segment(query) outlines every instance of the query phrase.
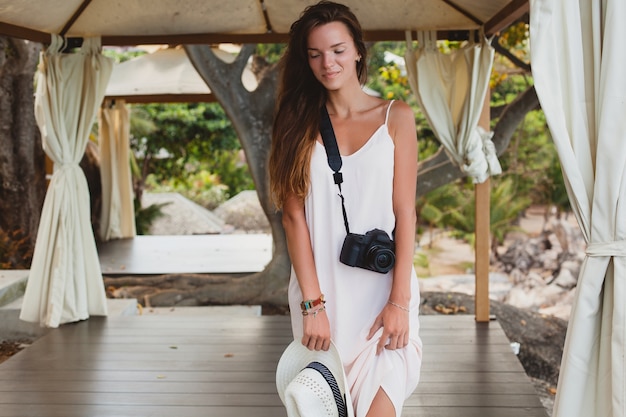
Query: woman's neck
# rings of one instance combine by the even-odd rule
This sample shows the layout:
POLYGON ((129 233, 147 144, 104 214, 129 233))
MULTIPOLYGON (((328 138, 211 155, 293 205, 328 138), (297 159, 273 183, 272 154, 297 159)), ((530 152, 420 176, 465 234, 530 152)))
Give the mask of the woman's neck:
POLYGON ((354 88, 330 91, 328 93, 328 100, 326 101, 326 105, 330 114, 335 115, 342 119, 347 118, 356 113, 361 113, 370 109, 374 106, 378 99, 364 92, 360 85, 356 89, 354 88))
POLYGON ((328 92, 327 106, 330 114, 339 116, 341 118, 349 117, 351 114, 361 112, 371 107, 372 103, 369 102, 369 99, 375 99, 362 90, 361 86, 359 84, 357 87, 345 88, 328 92))

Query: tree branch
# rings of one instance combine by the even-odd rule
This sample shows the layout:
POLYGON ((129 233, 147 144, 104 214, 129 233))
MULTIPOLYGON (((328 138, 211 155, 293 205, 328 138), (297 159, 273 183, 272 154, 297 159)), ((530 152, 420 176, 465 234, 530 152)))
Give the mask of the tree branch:
POLYGON ((504 110, 494 129, 494 135, 492 139, 495 145, 497 154, 501 155, 507 148, 516 129, 530 111, 540 109, 540 104, 534 86, 531 86, 525 91, 517 96, 504 110))
POLYGON ((499 42, 500 37, 496 36, 491 44, 496 52, 510 60, 514 65, 522 69, 527 72, 531 72, 531 66, 517 57, 513 54, 507 49, 502 46, 499 42))
MULTIPOLYGON (((502 155, 507 148, 516 129, 523 120, 528 112, 539 108, 539 101, 533 86, 517 96, 517 98, 504 108, 500 118, 494 129, 493 141, 498 155, 502 155)), ((425 160, 420 163, 418 169, 418 184, 416 194, 417 198, 426 194, 426 193, 451 182, 467 176, 448 156, 442 145, 436 154, 425 160)))

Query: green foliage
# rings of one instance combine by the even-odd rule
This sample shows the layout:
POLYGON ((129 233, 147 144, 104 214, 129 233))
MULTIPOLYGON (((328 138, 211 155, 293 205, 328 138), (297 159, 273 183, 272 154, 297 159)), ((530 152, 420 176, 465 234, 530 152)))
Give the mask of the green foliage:
POLYGON ((159 170, 165 169, 171 176, 177 168, 181 169, 184 164, 195 159, 202 155, 208 155, 217 150, 224 149, 239 149, 239 142, 231 124, 219 103, 203 103, 177 104, 154 104, 140 105, 155 125, 155 129, 143 135, 132 130, 131 145, 132 149, 146 157, 159 155, 164 149, 171 157, 167 161, 155 162, 152 171, 159 176, 159 170), (170 164, 171 160, 179 160, 182 164, 174 165, 170 164))
POLYGON ((277 63, 280 59, 286 46, 285 44, 257 44, 256 49, 256 54, 264 58, 267 63, 272 64, 277 63))
POLYGON ((139 235, 144 235, 148 233, 153 222, 157 219, 164 216, 162 209, 166 205, 170 204, 169 202, 156 204, 152 204, 146 207, 141 207, 139 200, 135 199, 134 202, 135 213, 136 233, 139 235))
POLYGON ((109 47, 105 47, 102 51, 103 55, 114 59, 116 63, 121 63, 129 60, 146 54, 147 52, 143 50, 135 48, 127 48, 109 47))
POLYGON ((427 223, 431 227, 445 227, 448 218, 452 210, 460 205, 465 203, 464 193, 458 191, 458 186, 454 185, 450 186, 443 186, 431 191, 425 196, 418 199, 416 205, 417 209, 418 221, 427 223))
POLYGON ((239 142, 232 126, 220 105, 216 103, 202 104, 151 104, 134 106, 131 119, 131 147, 137 161, 135 174, 149 173, 154 177, 150 180, 153 185, 158 184, 168 189, 184 191, 186 195, 196 196, 199 202, 212 206, 226 197, 242 190, 254 188, 245 164, 238 163, 239 142), (198 182, 194 175, 201 177, 209 175, 215 176, 216 180, 198 182), (204 184, 203 188, 194 191, 192 185, 196 183, 204 184), (217 185, 221 186, 212 191, 206 189, 217 185), (140 164, 144 169, 139 169, 140 164))
POLYGON ((491 106, 502 106, 510 103, 521 93, 525 91, 532 86, 532 79, 523 74, 517 74, 499 73, 495 68, 492 72, 491 85, 491 106))
POLYGON ((553 205, 560 213, 571 211, 571 206, 564 182, 560 163, 555 151, 555 153, 550 155, 552 159, 549 164, 545 172, 545 175, 537 185, 535 195, 535 199, 546 205, 553 205))
POLYGON ((524 121, 517 129, 507 151, 499 158, 503 171, 502 177, 513 179, 520 195, 528 196, 535 205, 553 205, 563 211, 567 211, 570 207, 555 146, 549 134, 543 112, 538 110, 529 112, 524 121))
POLYGON ((499 43, 510 52, 518 58, 524 61, 529 61, 529 24, 525 22, 521 21, 510 26, 503 32, 499 38, 499 43))
POLYGON ((407 102, 414 110, 417 130, 419 159, 425 159, 431 156, 439 149, 440 145, 425 116, 419 107, 410 87, 406 73, 397 63, 385 61, 385 53, 391 53, 403 59, 406 49, 406 42, 379 42, 373 44, 369 50, 368 82, 367 86, 380 94, 385 99, 398 99, 407 102))
POLYGON ((204 161, 185 164, 185 174, 169 178, 161 178, 151 173, 146 180, 147 187, 155 192, 176 192, 209 209, 214 209, 226 200, 244 190, 254 190, 254 184, 248 170, 247 164, 240 159, 241 151, 220 150, 215 152, 204 161))
POLYGON ((431 275, 430 268, 430 263, 429 258, 427 253, 419 251, 415 254, 413 262, 414 266, 419 277, 427 277, 431 275))
POLYGON ((26 269, 30 268, 33 254, 33 248, 29 238, 22 230, 18 229, 6 232, 2 229, 0 229, 0 269, 26 269))
POLYGON ((243 159, 243 151, 238 151, 221 150, 214 153, 211 159, 211 170, 218 175, 220 183, 227 187, 227 197, 229 198, 245 190, 254 190, 255 186, 248 168, 247 164, 243 159))
MULTIPOLYGON (((521 62, 528 64, 530 59, 529 38, 529 32, 528 23, 520 22, 507 28, 497 39, 500 46, 508 51, 509 54, 521 62)), ((523 78, 527 78, 524 72, 528 69, 521 69, 507 57, 497 54, 495 58, 490 83, 490 88, 495 91, 501 83, 505 83, 511 76, 523 74, 523 78)))
POLYGON ((159 130, 151 115, 144 106, 136 105, 130 107, 130 130, 132 138, 136 139, 147 137, 159 130))
MULTIPOLYGON (((467 179, 441 187, 428 193, 424 198, 420 199, 421 205, 418 205, 418 217, 421 222, 427 222, 430 226, 445 229, 451 229, 452 236, 462 239, 473 245, 475 241, 475 205, 474 186, 467 179)), ((502 243, 508 233, 517 229, 516 224, 520 215, 531 203, 530 198, 520 193, 513 179, 514 178, 492 178, 492 184, 490 206, 490 227, 493 239, 498 243, 502 243)))
POLYGON ((405 70, 399 66, 397 62, 384 59, 386 54, 391 54, 398 57, 403 61, 406 48, 405 43, 401 42, 380 42, 375 44, 369 49, 370 56, 368 70, 368 87, 377 92, 385 99, 397 99, 405 101, 416 106, 416 102, 412 93, 405 70))
MULTIPOLYGON (((516 224, 522 212, 527 209, 531 202, 530 198, 520 194, 512 178, 504 178, 494 183, 491 192, 489 223, 492 237, 496 243, 501 244, 508 233, 518 229, 516 224)), ((476 213, 473 186, 471 187, 463 187, 461 194, 466 203, 451 209, 448 225, 454 229, 453 235, 463 239, 473 245, 476 239, 475 234, 476 225, 475 221, 476 213)))
POLYGON ((176 192, 209 209, 214 209, 227 199, 227 186, 220 184, 218 176, 206 170, 201 169, 186 176, 158 182, 153 174, 149 175, 146 182, 150 189, 157 193, 168 192, 176 192))
POLYGON ((491 190, 490 223, 491 235, 497 244, 503 244, 505 238, 508 233, 520 229, 517 225, 520 215, 531 205, 531 199, 524 195, 519 194, 513 179, 509 178, 504 178, 491 190))

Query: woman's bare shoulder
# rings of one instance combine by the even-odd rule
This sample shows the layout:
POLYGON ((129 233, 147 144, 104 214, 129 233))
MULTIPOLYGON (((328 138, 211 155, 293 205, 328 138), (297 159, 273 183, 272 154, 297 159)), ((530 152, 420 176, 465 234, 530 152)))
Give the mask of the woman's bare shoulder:
POLYGON ((413 110, 406 102, 399 100, 395 100, 390 104, 391 106, 390 113, 390 117, 394 116, 396 117, 405 118, 409 117, 414 120, 414 114, 413 110))
POLYGON ((392 102, 389 111, 388 125, 390 132, 404 131, 409 130, 415 131, 415 115, 413 109, 404 101, 397 100, 392 102))

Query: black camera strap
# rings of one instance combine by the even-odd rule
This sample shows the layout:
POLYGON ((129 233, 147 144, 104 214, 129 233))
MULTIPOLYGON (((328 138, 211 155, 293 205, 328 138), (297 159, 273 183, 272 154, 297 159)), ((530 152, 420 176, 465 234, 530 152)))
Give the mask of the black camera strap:
POLYGON ((342 193, 341 183, 343 182, 343 177, 340 171, 342 165, 342 161, 341 157, 332 125, 326 106, 325 105, 321 108, 320 131, 326 152, 329 166, 334 173, 333 178, 339 189, 339 197, 341 198, 342 210, 346 231, 349 235, 349 227, 343 194, 342 193))

